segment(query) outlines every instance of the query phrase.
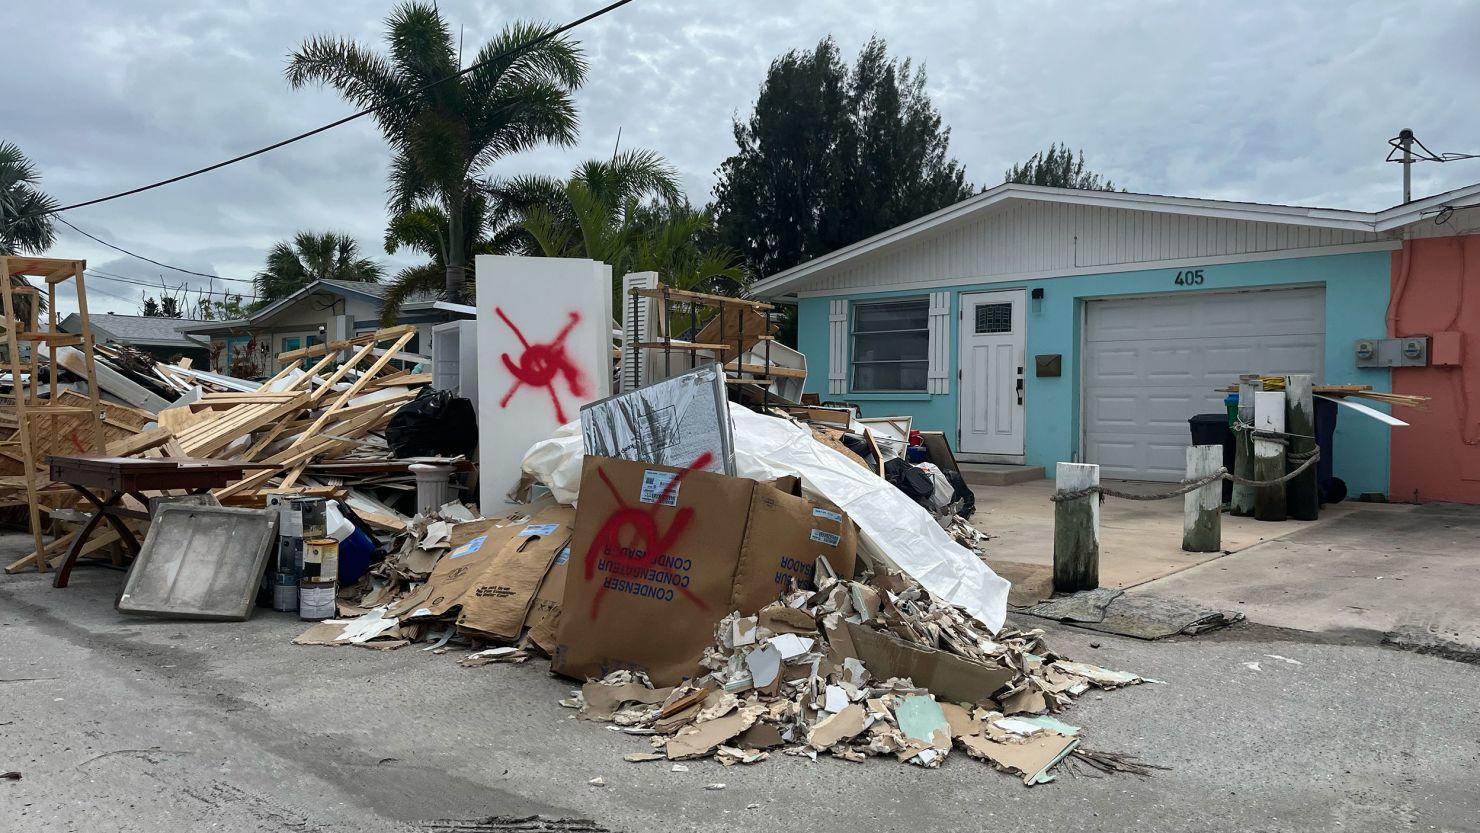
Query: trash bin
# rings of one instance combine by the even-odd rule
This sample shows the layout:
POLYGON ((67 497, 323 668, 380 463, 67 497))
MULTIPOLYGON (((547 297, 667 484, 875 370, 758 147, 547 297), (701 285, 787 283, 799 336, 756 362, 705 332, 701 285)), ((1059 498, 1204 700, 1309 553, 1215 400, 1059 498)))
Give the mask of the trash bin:
POLYGON ((1339 410, 1336 402, 1318 397, 1314 399, 1315 411, 1315 436, 1320 455, 1316 464, 1318 489, 1322 504, 1332 504, 1341 502, 1347 495, 1347 485, 1333 474, 1334 458, 1334 436, 1339 410))
MULTIPOLYGON (((1222 464, 1228 471, 1233 471, 1235 451, 1234 435, 1229 425, 1227 413, 1196 414, 1189 419, 1190 430, 1193 445, 1218 445, 1222 447, 1222 464)), ((1232 491, 1232 481, 1224 480, 1222 486, 1222 502, 1227 503, 1231 501, 1232 491)))

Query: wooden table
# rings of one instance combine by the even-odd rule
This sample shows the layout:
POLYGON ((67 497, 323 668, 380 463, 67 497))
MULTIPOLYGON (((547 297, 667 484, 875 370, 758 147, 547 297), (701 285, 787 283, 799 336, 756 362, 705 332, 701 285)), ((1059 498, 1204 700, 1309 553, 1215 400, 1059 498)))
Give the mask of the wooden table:
POLYGON ((48 457, 51 481, 67 484, 98 508, 77 534, 54 580, 54 587, 66 587, 72 569, 85 543, 97 526, 106 518, 135 557, 140 549, 139 543, 124 519, 148 519, 147 513, 118 506, 124 495, 129 495, 147 506, 149 500, 142 493, 148 491, 188 490, 195 495, 240 479, 247 468, 261 468, 265 465, 186 457, 146 458, 91 456, 48 457), (110 492, 106 499, 100 498, 94 490, 110 492))

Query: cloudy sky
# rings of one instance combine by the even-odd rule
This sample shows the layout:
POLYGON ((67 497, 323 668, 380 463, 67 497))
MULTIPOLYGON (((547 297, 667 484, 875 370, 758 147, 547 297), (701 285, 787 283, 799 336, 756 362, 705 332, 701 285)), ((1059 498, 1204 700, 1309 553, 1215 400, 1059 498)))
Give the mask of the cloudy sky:
MULTIPOLYGON (((1400 199, 1399 166, 1383 163, 1387 139, 1408 125, 1435 151, 1479 152, 1480 4, 1446 0, 1422 2, 1025 2, 837 0, 638 0, 574 32, 590 59, 589 81, 577 96, 583 124, 580 146, 539 150, 499 162, 496 173, 566 173, 578 160, 609 153, 620 128, 622 145, 650 147, 674 161, 694 202, 707 201, 717 165, 732 151, 731 119, 749 112, 770 59, 831 34, 850 56, 875 32, 888 40, 892 53, 926 64, 931 94, 952 131, 952 150, 977 185, 998 183, 1005 168, 1054 140, 1084 149, 1090 165, 1128 190, 1373 210, 1400 199)), ((214 162, 345 115, 352 109, 327 90, 289 90, 283 79, 284 58, 307 35, 330 32, 378 45, 390 0, 307 3, 284 0, 8 0, 0 5, 0 29, 10 35, 0 61, 1 138, 16 142, 40 166, 45 190, 66 204, 121 190, 214 162)), ((251 279, 270 244, 305 229, 351 233, 371 254, 381 254, 387 152, 367 119, 209 175, 138 196, 67 213, 68 219, 97 236, 167 263, 229 278, 251 279)), ((563 23, 601 5, 600 0, 442 0, 443 14, 464 32, 468 55, 506 21, 522 17, 563 23)), ((96 270, 133 280, 208 283, 117 254, 63 228, 53 255, 85 257, 96 270)), ((1480 180, 1480 160, 1418 166, 1414 190, 1421 196, 1480 180)), ((135 312, 141 287, 94 275, 89 296, 94 310, 135 312)), ((247 285, 215 281, 214 290, 247 285)))

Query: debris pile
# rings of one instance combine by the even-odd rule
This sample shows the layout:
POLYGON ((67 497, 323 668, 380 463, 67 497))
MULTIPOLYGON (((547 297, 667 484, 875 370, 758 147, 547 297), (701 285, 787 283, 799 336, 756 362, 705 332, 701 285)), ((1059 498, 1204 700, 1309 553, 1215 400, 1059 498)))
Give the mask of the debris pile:
MULTIPOLYGON (((398 411, 424 394, 431 375, 405 369, 403 349, 416 332, 414 326, 402 326, 278 355, 283 370, 264 382, 250 382, 190 368, 187 362, 167 366, 129 348, 97 347, 95 380, 104 397, 100 406, 107 456, 145 458, 205 458, 250 464, 246 476, 211 492, 215 501, 228 506, 262 507, 270 495, 288 493, 341 500, 355 524, 371 535, 404 533, 408 516, 415 515, 412 459, 402 459, 387 441, 386 433, 398 411)), ((24 469, 32 465, 42 514, 55 514, 76 502, 66 485, 48 481, 45 456, 88 453, 88 447, 74 444, 86 431, 59 430, 42 434, 33 431, 29 464, 12 454, 0 458, 11 477, 0 479, 11 501, 26 500, 24 469)), ((78 349, 65 346, 55 349, 55 370, 61 380, 82 367, 78 349)), ((54 395, 58 401, 86 405, 87 396, 61 386, 54 395)), ((65 537, 44 553, 49 562, 60 560, 71 540, 65 537)), ((36 563, 36 552, 7 567, 9 573, 36 563)), ((459 453, 437 460, 468 469, 459 453)), ((91 424, 92 415, 83 413, 60 418, 91 424)), ((104 525, 94 532, 94 540, 116 534, 104 525)), ((124 503, 132 510, 146 509, 129 498, 124 503)), ((45 381, 36 392, 51 394, 45 381)), ((135 523, 141 532, 146 520, 135 523)))
POLYGON ((561 704, 577 709, 577 719, 608 721, 616 731, 649 737, 653 752, 627 755, 629 761, 713 757, 725 766, 762 761, 774 752, 816 758, 819 753, 854 762, 882 755, 925 767, 938 767, 954 748, 1022 777, 1027 785, 1053 780, 1049 770, 1079 745, 1079 729, 1052 716, 1090 688, 1110 689, 1144 682, 1140 677, 1062 658, 1045 644, 1042 631, 1006 629, 991 637, 956 609, 933 600, 920 586, 900 575, 883 576, 875 583, 839 579, 819 560, 817 591, 796 590, 752 616, 728 615, 717 626, 714 646, 703 657, 707 675, 659 689, 642 672, 618 671, 585 685, 561 704))

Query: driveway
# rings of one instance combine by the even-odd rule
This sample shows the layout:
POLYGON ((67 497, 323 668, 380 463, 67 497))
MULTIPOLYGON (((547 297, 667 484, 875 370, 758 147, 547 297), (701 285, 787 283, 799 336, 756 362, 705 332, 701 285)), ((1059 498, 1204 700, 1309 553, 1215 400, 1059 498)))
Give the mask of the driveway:
POLYGON ((1344 515, 1138 586, 1127 593, 1179 597, 1222 609, 1239 611, 1256 623, 1313 632, 1351 632, 1380 635, 1401 646, 1464 658, 1480 655, 1480 506, 1430 504, 1419 506, 1374 507, 1344 515))

